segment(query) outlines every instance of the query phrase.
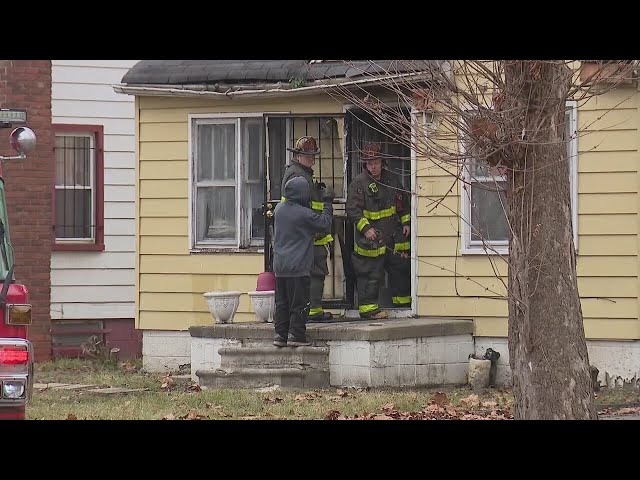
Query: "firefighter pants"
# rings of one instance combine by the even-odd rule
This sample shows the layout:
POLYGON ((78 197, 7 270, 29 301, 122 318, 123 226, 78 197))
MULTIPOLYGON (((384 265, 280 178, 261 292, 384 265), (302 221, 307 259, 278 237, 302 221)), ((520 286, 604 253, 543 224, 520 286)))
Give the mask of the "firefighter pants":
POLYGON ((411 266, 409 258, 404 258, 398 254, 394 254, 392 249, 387 248, 386 254, 376 257, 366 257, 353 252, 352 257, 352 263, 357 279, 357 292, 360 315, 371 315, 379 312, 378 300, 380 288, 384 281, 384 273, 387 272, 389 276, 389 285, 394 306, 399 307, 409 307, 411 303, 411 266))
POLYGON ((275 304, 275 315, 274 326, 276 334, 286 339, 290 333, 298 340, 302 340, 306 338, 306 325, 309 308, 309 293, 310 277, 276 277, 275 304))
POLYGON ((314 245, 313 249, 314 255, 314 259, 310 275, 310 304, 309 317, 320 315, 321 316, 324 312, 322 305, 322 300, 324 289, 325 278, 328 274, 327 258, 328 256, 327 246, 323 245, 314 245))

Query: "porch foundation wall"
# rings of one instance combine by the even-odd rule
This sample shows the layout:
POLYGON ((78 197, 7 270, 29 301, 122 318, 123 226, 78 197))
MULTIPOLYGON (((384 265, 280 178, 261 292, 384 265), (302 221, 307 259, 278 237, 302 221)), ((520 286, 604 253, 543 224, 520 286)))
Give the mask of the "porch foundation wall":
POLYGON ((191 363, 191 337, 188 331, 165 331, 145 330, 143 333, 142 347, 143 365, 144 370, 153 373, 163 373, 174 372, 180 370, 180 366, 191 363))
MULTIPOLYGON (((474 337, 470 334, 461 334, 386 340, 331 340, 314 342, 319 346, 329 346, 330 382, 332 386, 389 387, 427 386, 466 383, 466 374, 469 354, 475 353, 482 356, 489 347, 501 354, 497 362, 496 385, 510 386, 512 382, 507 339, 498 337, 474 337)), ((271 346, 271 338, 235 338, 191 337, 189 332, 143 331, 143 368, 150 372, 170 372, 179 370, 181 365, 191 364, 191 376, 194 381, 199 381, 195 373, 198 369, 213 370, 220 368, 221 360, 218 350, 226 346, 243 346, 248 347, 271 346)), ((599 380, 601 385, 611 387, 633 384, 638 387, 640 376, 640 341, 617 341, 587 340, 590 364, 599 369, 599 380)))
MULTIPOLYGON (((617 386, 632 385, 637 387, 640 383, 640 340, 621 341, 601 340, 587 340, 587 346, 590 364, 599 370, 598 378, 601 386, 612 387, 617 386)), ((482 356, 488 347, 500 353, 500 357, 497 362, 496 384, 511 386, 512 380, 509 359, 509 353, 507 339, 498 337, 475 337, 475 353, 482 356)))

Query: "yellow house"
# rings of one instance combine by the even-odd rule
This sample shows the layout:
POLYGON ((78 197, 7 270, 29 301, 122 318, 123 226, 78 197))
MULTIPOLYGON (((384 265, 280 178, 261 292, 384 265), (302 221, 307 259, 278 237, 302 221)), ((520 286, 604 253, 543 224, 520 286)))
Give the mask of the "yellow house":
MULTIPOLYGON (((255 319, 248 293, 255 290, 257 276, 266 268, 269 250, 264 248, 268 227, 262 206, 280 197, 280 178, 290 155, 286 151, 300 135, 313 135, 320 140, 321 155, 315 168, 317 177, 333 186, 337 193, 335 226, 337 234, 324 295, 328 309, 348 315, 353 309, 353 286, 346 273, 342 249, 349 249, 352 239, 342 217, 347 184, 360 170, 358 150, 364 140, 377 139, 376 119, 330 93, 327 85, 375 88, 378 71, 365 61, 355 66, 332 61, 223 60, 219 61, 141 61, 129 71, 115 91, 135 96, 137 165, 136 248, 136 326, 143 331, 144 366, 151 370, 172 369, 191 362, 189 327, 213 323, 202 293, 217 290, 242 292, 235 322, 249 322, 255 319)), ((638 86, 634 83, 621 86, 580 106, 571 102, 567 121, 570 135, 572 204, 580 295, 591 363, 600 369, 602 381, 635 381, 640 375, 640 322, 638 318, 638 253, 639 217, 638 86)), ((484 289, 505 293, 493 269, 506 278, 506 264, 486 252, 460 217, 488 219, 498 216, 494 199, 478 195, 472 204, 458 182, 442 207, 430 211, 431 201, 444 195, 452 185, 451 177, 434 168, 427 168, 409 147, 388 142, 389 153, 400 159, 395 167, 407 188, 419 194, 412 206, 412 309, 395 312, 397 316, 471 318, 476 351, 491 347, 501 353, 501 366, 508 366, 506 303, 484 289)), ((491 240, 498 251, 507 252, 507 228, 494 218, 491 240)), ((399 105, 409 116, 412 107, 399 105)))

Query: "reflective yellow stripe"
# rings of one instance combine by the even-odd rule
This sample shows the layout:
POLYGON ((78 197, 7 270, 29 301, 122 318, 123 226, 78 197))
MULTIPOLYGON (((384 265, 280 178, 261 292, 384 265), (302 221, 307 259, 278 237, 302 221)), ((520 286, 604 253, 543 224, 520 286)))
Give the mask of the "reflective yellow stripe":
POLYGON ((359 308, 359 312, 362 313, 369 313, 374 311, 378 309, 378 304, 367 304, 365 305, 360 305, 359 308))
MULTIPOLYGON (((311 201, 310 203, 311 207, 313 210, 317 210, 321 212, 324 210, 324 202, 311 201)), ((285 202, 287 200, 286 199, 283 195, 281 198, 281 202, 285 202)))
POLYGON ((410 296, 407 296, 403 297, 392 297, 392 300, 394 304, 407 304, 411 303, 411 298, 410 296))
POLYGON ((394 251, 409 251, 410 249, 410 242, 408 241, 406 242, 396 243, 394 247, 394 251))
POLYGON ((358 231, 362 232, 362 231, 365 226, 370 224, 368 220, 365 218, 361 218, 357 223, 357 227, 358 231))
POLYGON ((386 247, 382 246, 376 249, 365 249, 356 244, 355 243, 354 249, 356 253, 362 256, 371 257, 377 257, 386 254, 386 247))
POLYGON ((392 207, 374 212, 374 211, 363 210, 364 217, 373 220, 378 220, 384 218, 390 217, 396 213, 396 207, 392 205, 392 207))
POLYGON ((309 316, 313 316, 322 314, 324 311, 322 307, 314 307, 309 310, 309 316))
POLYGON ((316 240, 314 241, 314 245, 320 246, 325 245, 333 241, 334 240, 331 234, 329 234, 324 237, 318 240, 316 240))
POLYGON ((406 214, 400 217, 401 223, 406 224, 404 223, 409 223, 411 218, 410 214, 406 214))

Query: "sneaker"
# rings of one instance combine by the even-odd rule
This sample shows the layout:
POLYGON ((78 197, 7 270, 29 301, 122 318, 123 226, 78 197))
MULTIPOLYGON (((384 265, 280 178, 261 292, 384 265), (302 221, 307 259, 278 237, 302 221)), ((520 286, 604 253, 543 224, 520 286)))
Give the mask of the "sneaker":
POLYGON ((320 322, 329 321, 333 319, 333 316, 331 312, 328 312, 324 311, 323 313, 311 316, 308 317, 308 322, 312 323, 315 322, 320 322))
POLYGON ((274 338, 273 345, 277 347, 286 347, 287 345, 287 339, 277 334, 276 334, 274 338))
POLYGON ((291 334, 289 334, 288 339, 288 346, 294 347, 303 346, 310 346, 311 342, 307 341, 305 338, 301 339, 297 339, 291 334))
POLYGON ((384 319, 388 318, 388 315, 386 311, 380 310, 378 312, 371 314, 362 314, 361 312, 360 316, 361 318, 372 319, 384 319))

